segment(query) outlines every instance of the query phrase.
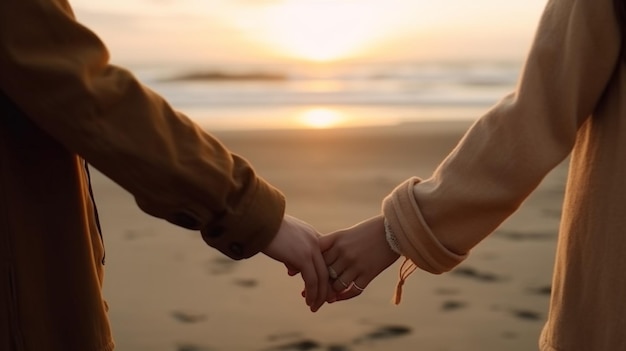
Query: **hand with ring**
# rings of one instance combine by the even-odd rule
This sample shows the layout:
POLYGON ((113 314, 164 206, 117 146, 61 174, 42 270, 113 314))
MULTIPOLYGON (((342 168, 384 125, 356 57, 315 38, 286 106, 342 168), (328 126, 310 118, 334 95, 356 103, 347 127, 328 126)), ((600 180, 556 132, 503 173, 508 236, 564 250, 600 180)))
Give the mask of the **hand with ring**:
POLYGON ((333 292, 329 294, 327 302, 346 300, 360 295, 374 278, 396 261, 400 256, 389 247, 385 237, 384 220, 382 216, 375 216, 352 227, 334 232, 319 238, 321 250, 328 269, 328 274, 333 292))
POLYGON ((283 222, 275 238, 263 252, 268 256, 285 264, 290 275, 300 274, 305 284, 304 294, 306 299, 306 302, 313 312, 317 311, 327 299, 329 287, 328 286, 328 272, 319 248, 318 233, 312 226, 305 222, 289 215, 285 215, 283 222))

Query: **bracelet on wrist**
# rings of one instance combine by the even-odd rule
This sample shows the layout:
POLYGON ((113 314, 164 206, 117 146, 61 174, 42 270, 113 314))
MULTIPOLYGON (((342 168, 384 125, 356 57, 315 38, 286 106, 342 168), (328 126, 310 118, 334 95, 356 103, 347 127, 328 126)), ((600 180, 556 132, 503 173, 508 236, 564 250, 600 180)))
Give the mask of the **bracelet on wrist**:
POLYGON ((386 240, 391 250, 400 255, 402 255, 399 246, 397 239, 395 235, 391 229, 389 224, 386 218, 384 220, 384 225, 386 240))

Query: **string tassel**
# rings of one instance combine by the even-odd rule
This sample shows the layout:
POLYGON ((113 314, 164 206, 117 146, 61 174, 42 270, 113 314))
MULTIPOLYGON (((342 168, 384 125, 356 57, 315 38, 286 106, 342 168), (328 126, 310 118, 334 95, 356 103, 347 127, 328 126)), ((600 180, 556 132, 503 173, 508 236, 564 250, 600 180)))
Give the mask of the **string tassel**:
POLYGON ((412 261, 407 258, 405 258, 400 268, 399 275, 399 280, 396 286, 394 296, 392 301, 395 305, 399 305, 401 301, 403 289, 403 286, 406 280, 417 268, 417 267, 412 261))

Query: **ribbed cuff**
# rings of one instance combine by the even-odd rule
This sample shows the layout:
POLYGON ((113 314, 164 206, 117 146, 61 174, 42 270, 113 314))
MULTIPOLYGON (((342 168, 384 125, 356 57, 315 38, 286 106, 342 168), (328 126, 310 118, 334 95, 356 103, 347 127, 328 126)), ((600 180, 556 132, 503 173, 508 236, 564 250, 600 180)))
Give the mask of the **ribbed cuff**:
POLYGON ((432 273, 439 274, 449 271, 465 259, 467 254, 459 255, 444 247, 427 225, 416 201, 413 189, 421 180, 416 176, 401 184, 388 196, 383 200, 383 212, 391 230, 394 234, 398 242, 400 251, 420 268, 432 273))

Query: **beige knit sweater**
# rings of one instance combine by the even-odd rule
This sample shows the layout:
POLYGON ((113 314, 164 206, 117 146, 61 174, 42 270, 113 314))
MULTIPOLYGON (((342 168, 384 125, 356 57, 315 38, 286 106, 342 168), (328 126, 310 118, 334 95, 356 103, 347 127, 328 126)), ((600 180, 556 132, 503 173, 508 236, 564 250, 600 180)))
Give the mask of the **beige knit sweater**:
POLYGON ((571 154, 571 162, 560 230, 549 317, 540 340, 540 350, 575 351, 626 350, 626 185, 626 74, 624 61, 620 59, 621 38, 612 0, 550 0, 547 5, 516 91, 502 100, 474 124, 455 149, 428 179, 413 178, 400 185, 384 201, 383 210, 391 229, 396 234, 402 253, 421 269, 437 274, 450 270, 464 259, 472 248, 492 232, 515 211, 549 171, 571 154))

